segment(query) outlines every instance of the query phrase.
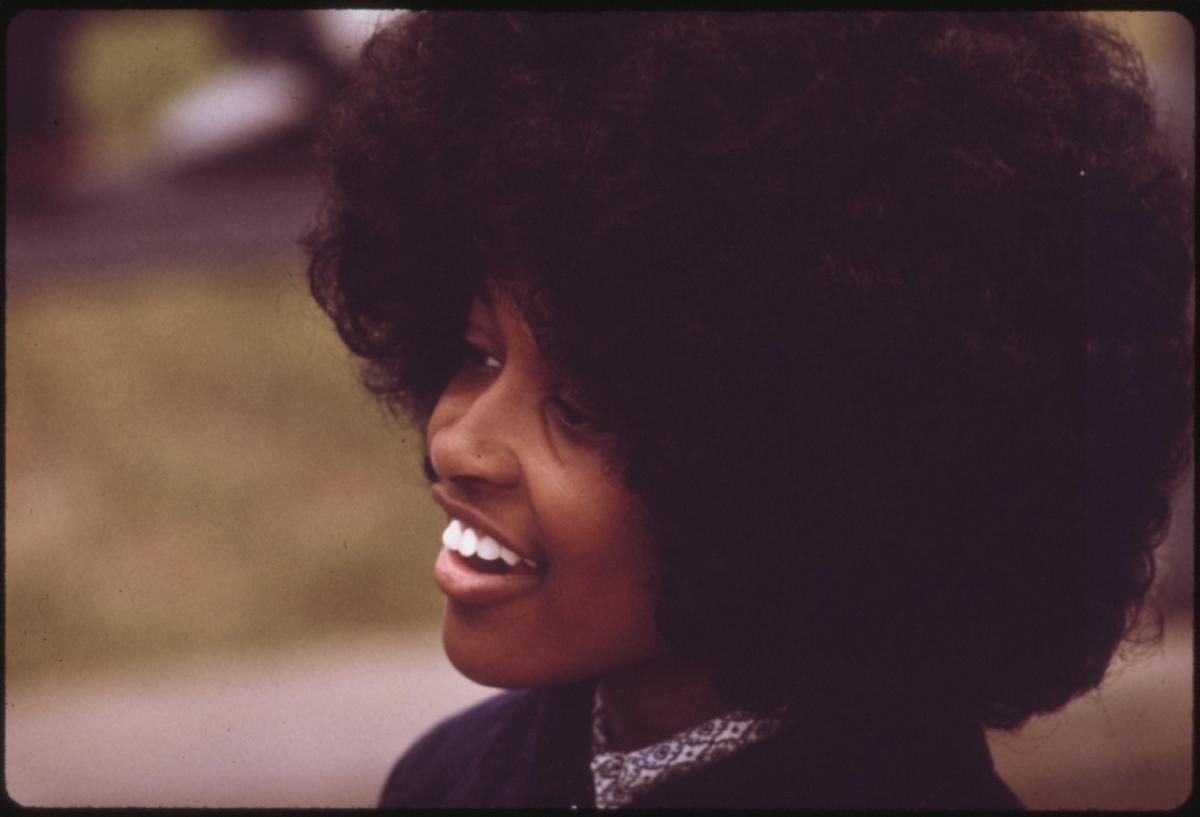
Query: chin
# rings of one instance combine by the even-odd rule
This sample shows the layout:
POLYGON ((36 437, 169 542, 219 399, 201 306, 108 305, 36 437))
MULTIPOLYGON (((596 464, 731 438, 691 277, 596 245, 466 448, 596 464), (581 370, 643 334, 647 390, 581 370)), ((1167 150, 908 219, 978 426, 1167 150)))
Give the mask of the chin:
POLYGON ((477 660, 477 656, 463 654, 447 645, 446 654, 452 665, 462 676, 479 685, 501 689, 522 689, 540 686, 544 683, 541 678, 531 677, 525 674, 512 672, 503 667, 477 660))
POLYGON ((471 681, 486 686, 508 689, 541 686, 555 681, 544 662, 539 662, 528 650, 513 646, 508 638, 463 624, 448 610, 443 625, 443 647, 447 657, 456 670, 471 681))
POLYGON ((636 666, 659 653, 661 646, 656 642, 638 646, 637 650, 616 650, 611 643, 589 652, 572 652, 544 634, 511 631, 497 622, 486 622, 447 607, 443 623, 443 647, 449 661, 463 676, 480 685, 505 689, 521 689, 576 682, 591 678, 597 679, 614 669, 636 666))
POLYGON ((482 622, 465 620, 448 608, 443 623, 443 648, 451 664, 466 678, 481 685, 505 689, 520 689, 575 682, 602 675, 607 665, 603 658, 594 655, 572 654, 533 633, 511 633, 498 626, 483 626, 482 622))

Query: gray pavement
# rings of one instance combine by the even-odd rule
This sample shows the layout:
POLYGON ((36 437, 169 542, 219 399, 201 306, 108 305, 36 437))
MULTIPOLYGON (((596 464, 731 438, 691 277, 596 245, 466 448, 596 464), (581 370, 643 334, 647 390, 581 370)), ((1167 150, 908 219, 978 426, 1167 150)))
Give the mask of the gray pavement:
POLYGON ((81 806, 366 807, 374 804, 391 763, 419 734, 443 716, 494 691, 466 681, 451 668, 441 651, 439 634, 435 631, 388 637, 345 638, 266 654, 231 657, 202 656, 171 666, 49 681, 6 690, 5 771, 9 795, 26 806, 81 806))
MULTIPOLYGON (((399 635, 347 638, 266 654, 228 658, 200 656, 180 664, 92 677, 65 678, 6 690, 6 777, 10 795, 23 804, 47 806, 372 806, 392 761, 417 735, 442 717, 493 692, 459 677, 443 657, 437 632, 421 631, 399 635)), ((1191 786, 1192 628, 1190 618, 1171 620, 1162 648, 1114 668, 1101 690, 1078 700, 1061 713, 1032 722, 1017 734, 990 736, 997 768, 1027 805, 1034 808, 1171 808, 1187 796, 1191 786)))

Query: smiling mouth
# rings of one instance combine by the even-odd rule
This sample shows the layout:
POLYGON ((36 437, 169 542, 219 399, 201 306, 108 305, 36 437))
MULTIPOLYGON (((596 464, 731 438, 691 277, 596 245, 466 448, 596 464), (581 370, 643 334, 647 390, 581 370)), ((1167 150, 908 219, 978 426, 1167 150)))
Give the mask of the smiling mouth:
POLYGON ((457 519, 451 519, 442 536, 443 545, 449 550, 454 551, 466 565, 479 572, 500 575, 515 573, 532 573, 540 570, 540 565, 532 560, 521 556, 489 536, 481 533, 457 519))

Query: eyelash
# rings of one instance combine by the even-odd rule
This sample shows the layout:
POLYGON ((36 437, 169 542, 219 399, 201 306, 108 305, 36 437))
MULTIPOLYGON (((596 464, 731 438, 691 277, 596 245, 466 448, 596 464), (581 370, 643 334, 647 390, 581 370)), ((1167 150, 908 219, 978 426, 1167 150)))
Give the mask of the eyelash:
POLYGON ((564 425, 573 430, 582 430, 596 428, 596 424, 590 416, 576 406, 560 397, 553 397, 550 401, 564 425))
POLYGON ((499 369, 502 365, 498 359, 481 347, 469 341, 463 341, 463 360, 465 365, 478 366, 490 369, 499 369), (493 361, 495 365, 489 365, 489 361, 493 361))

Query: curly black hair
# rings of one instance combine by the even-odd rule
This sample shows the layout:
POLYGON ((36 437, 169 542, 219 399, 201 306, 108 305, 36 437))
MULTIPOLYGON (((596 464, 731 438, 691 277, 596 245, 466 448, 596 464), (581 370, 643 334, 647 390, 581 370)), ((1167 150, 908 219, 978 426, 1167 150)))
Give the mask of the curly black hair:
POLYGON ((1191 187, 1157 132, 1139 52, 1113 31, 1082 15, 1061 13, 515 14, 413 13, 382 31, 367 46, 360 72, 327 124, 321 153, 331 174, 324 216, 306 237, 312 290, 351 349, 365 360, 366 384, 422 427, 459 363, 468 302, 487 283, 512 291, 548 361, 617 436, 626 486, 644 501, 665 564, 656 623, 675 648, 710 665, 727 704, 760 708, 799 695, 825 703, 870 699, 941 707, 988 726, 1012 727, 1097 685, 1154 580, 1153 550, 1166 527, 1169 493, 1191 458, 1191 187))

